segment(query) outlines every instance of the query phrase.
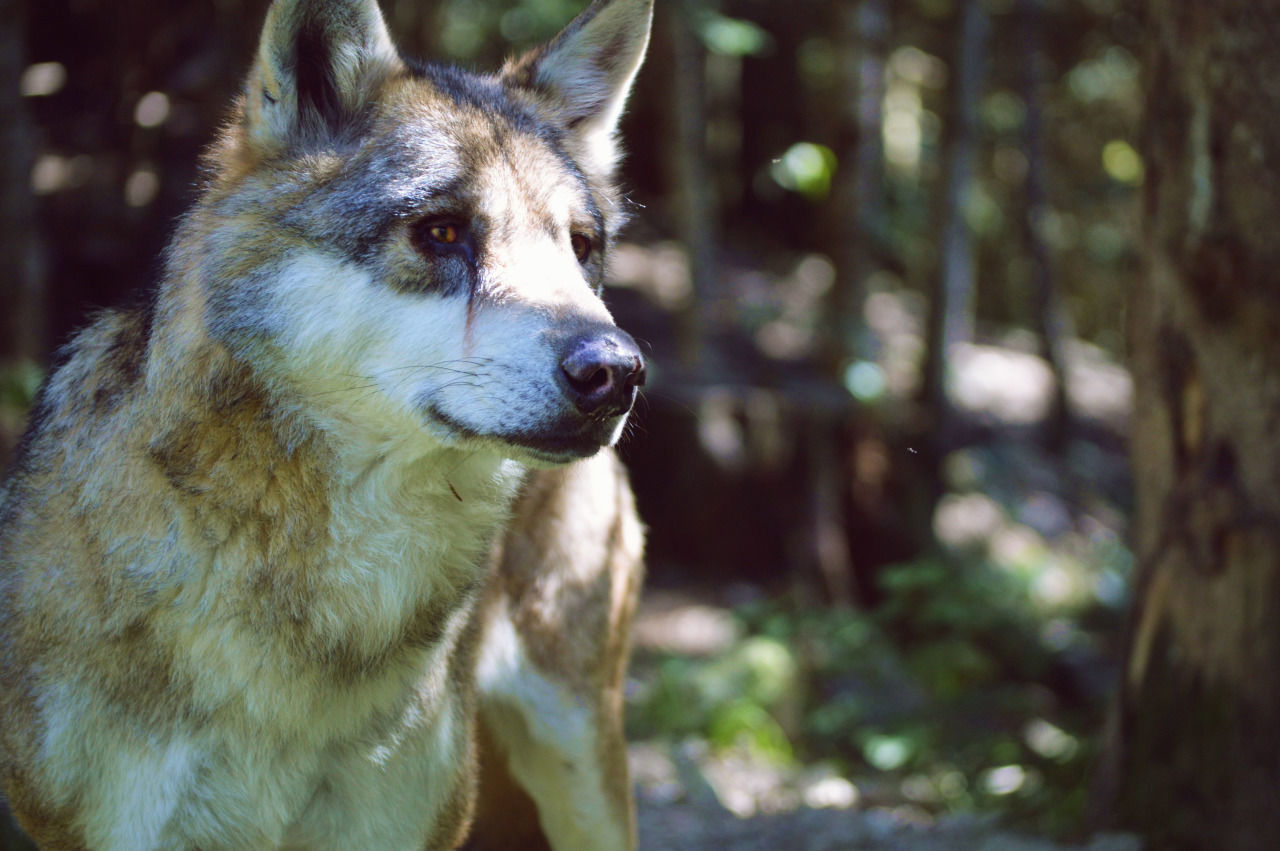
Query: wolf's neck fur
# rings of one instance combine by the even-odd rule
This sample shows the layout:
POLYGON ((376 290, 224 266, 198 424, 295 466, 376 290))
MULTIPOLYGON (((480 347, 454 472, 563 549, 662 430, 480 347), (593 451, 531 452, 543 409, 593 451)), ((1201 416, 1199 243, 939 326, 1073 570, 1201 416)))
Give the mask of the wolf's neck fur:
POLYGON ((376 433, 349 426, 276 383, 209 336, 191 311, 202 306, 189 289, 162 291, 146 376, 148 403, 136 433, 149 435, 145 453, 169 484, 169 507, 205 574, 179 592, 185 602, 242 629, 245 638, 281 648, 280 670, 314 670, 349 681, 368 678, 406 652, 429 649, 445 639, 449 613, 470 607, 493 536, 504 520, 524 470, 494 455, 441 447, 414 434, 376 433))

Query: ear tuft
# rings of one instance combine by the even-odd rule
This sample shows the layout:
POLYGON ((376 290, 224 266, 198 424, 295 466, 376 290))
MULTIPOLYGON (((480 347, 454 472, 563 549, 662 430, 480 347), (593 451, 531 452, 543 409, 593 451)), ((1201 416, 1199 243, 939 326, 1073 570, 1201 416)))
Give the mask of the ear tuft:
POLYGON ((643 59, 648 44, 652 15, 652 0, 596 0, 549 43, 507 64, 502 75, 507 85, 530 92, 549 109, 555 121, 571 131, 582 143, 585 168, 594 173, 606 175, 612 171, 617 155, 614 135, 633 81, 643 59))
POLYGON ((251 141, 269 152, 300 141, 336 138, 359 117, 377 84, 401 65, 375 0, 275 0, 267 13, 254 66, 246 86, 245 119, 251 141))
POLYGON ((309 18, 304 20, 295 37, 293 69, 299 122, 313 130, 319 130, 341 121, 345 105, 338 88, 334 46, 328 42, 329 34, 321 22, 309 18))

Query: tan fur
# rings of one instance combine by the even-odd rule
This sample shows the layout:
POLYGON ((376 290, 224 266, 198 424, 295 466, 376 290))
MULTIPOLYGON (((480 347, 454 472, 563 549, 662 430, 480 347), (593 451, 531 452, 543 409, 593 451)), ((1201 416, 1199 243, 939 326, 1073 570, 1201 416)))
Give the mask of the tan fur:
MULTIPOLYGON (((526 654, 516 674, 504 676, 500 661, 481 656, 481 717, 487 741, 504 760, 489 760, 495 775, 495 796, 482 795, 481 807, 495 813, 524 805, 520 795, 513 795, 506 774, 542 804, 567 793, 571 800, 585 802, 602 790, 606 811, 597 815, 604 824, 592 824, 585 817, 571 824, 541 825, 556 847, 616 847, 609 830, 634 843, 634 816, 627 773, 623 720, 623 687, 631 623, 640 590, 642 537, 624 472, 615 458, 603 456, 569 468, 542 472, 526 484, 498 556, 500 591, 489 596, 482 612, 490 633, 489 655, 493 655, 503 620, 512 624, 526 654), (538 714, 540 700, 553 695, 581 713, 558 719, 538 714)), ((497 818, 476 824, 482 847, 505 847, 490 834, 503 823, 497 818)))
MULTIPOLYGON (((15 815, 43 849, 453 848, 469 834, 481 763, 537 801, 537 829, 554 848, 634 848, 634 819, 626 771, 621 689, 640 578, 642 537, 623 470, 608 447, 621 433, 626 408, 595 409, 557 378, 582 334, 599 350, 628 351, 596 293, 609 240, 621 221, 611 182, 613 126, 647 39, 649 0, 599 0, 545 50, 492 79, 412 71, 395 55, 373 0, 276 0, 233 121, 208 155, 209 184, 176 233, 160 288, 139 307, 103 313, 71 342, 43 389, 0 505, 0 783, 15 815), (468 251, 423 241, 435 221, 461 229, 468 251), (576 258, 571 235, 592 236, 591 254, 576 258), (485 723, 484 754, 476 751, 476 718, 485 723)), ((513 848, 503 815, 482 805, 476 840, 513 848)), ((634 392, 639 356, 619 355, 618 400, 634 392)))

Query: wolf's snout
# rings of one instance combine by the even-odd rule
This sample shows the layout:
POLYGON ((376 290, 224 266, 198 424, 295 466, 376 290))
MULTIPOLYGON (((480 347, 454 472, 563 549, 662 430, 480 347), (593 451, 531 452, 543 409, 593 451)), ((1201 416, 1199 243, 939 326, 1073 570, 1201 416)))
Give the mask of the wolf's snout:
POLYGON ((634 340, 620 329, 611 328, 604 331, 587 334, 573 339, 567 346, 560 367, 567 393, 582 414, 600 416, 622 415, 629 411, 635 399, 637 388, 645 382, 644 361, 634 340))

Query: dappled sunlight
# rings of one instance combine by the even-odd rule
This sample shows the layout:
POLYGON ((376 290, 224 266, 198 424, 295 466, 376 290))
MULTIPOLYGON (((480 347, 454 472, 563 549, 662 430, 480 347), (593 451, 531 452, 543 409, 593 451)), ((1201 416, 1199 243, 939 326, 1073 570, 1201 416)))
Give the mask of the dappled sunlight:
POLYGON ((67 76, 65 66, 58 62, 40 62, 28 66, 23 71, 19 81, 19 92, 24 97, 47 97, 55 94, 61 90, 65 84, 67 76))
POLYGON ((958 407, 969 412, 987 414, 1011 424, 1030 424, 1045 418, 1049 411, 1053 379, 1049 367, 1041 358, 1021 352, 974 344, 957 344, 949 351, 949 395, 958 407))
MULTIPOLYGON (((1056 378, 1048 362, 1037 351, 1040 342, 1031 332, 992 329, 986 340, 954 344, 947 359, 947 396, 960 411, 983 422, 1007 426, 1028 426, 1044 422, 1051 415, 1056 378)), ((836 269, 830 257, 807 253, 778 275, 758 269, 725 270, 736 298, 721 302, 720 321, 751 330, 753 344, 763 358, 801 362, 816 355, 823 331, 823 313, 836 279, 836 269)), ((883 274, 869 281, 873 288, 863 306, 866 328, 873 334, 875 358, 848 363, 843 381, 854 399, 870 403, 885 399, 909 402, 918 391, 926 346, 924 337, 925 305, 917 293, 903 288, 893 276, 883 274)), ((1074 414, 1116 430, 1126 429, 1133 385, 1125 367, 1099 346, 1071 338, 1062 347, 1067 398, 1074 414)), ((633 291, 667 312, 687 309, 694 297, 686 249, 675 242, 648 244, 620 243, 611 259, 612 286, 633 291)), ((712 409, 707 427, 720 431, 712 409)), ((727 443, 712 439, 708 447, 728 447, 727 443)))
POLYGON ((896 49, 889 57, 887 65, 889 73, 884 100, 883 139, 886 162, 903 175, 914 179, 918 178, 925 146, 935 142, 938 129, 938 118, 924 109, 921 90, 942 88, 946 84, 947 72, 945 63, 915 46, 909 45, 896 49))
POLYGON ((148 128, 155 128, 161 126, 170 118, 171 108, 169 97, 164 92, 152 91, 145 94, 138 100, 134 110, 134 121, 139 127, 148 128))
POLYGON ((91 158, 85 155, 66 157, 53 154, 43 154, 37 159, 32 168, 30 181, 33 193, 37 195, 46 195, 79 188, 87 184, 93 175, 93 163, 91 158))
POLYGON ((693 302, 693 294, 687 254, 679 243, 667 242, 646 246, 623 242, 615 247, 609 258, 610 286, 636 290, 665 310, 676 311, 688 309, 693 302))
POLYGON ((142 166, 130 174, 125 183, 124 192, 126 203, 131 207, 143 207, 151 203, 155 198, 160 188, 160 181, 159 176, 155 170, 148 166, 142 166))
POLYGON ((714 752, 697 739, 665 745, 653 743, 637 744, 630 749, 629 758, 633 779, 642 795, 674 801, 684 797, 702 795, 712 796, 719 806, 740 819, 795 811, 803 808, 819 810, 848 810, 858 806, 862 796, 855 784, 826 765, 803 768, 762 762, 741 749, 714 752))
POLYGON ((813 354, 819 335, 817 320, 825 300, 834 283, 836 271, 829 258, 819 255, 808 255, 801 258, 788 274, 771 283, 776 315, 758 325, 754 339, 761 352, 769 357, 782 360, 798 360, 813 354))
POLYGON ((727 651, 741 636, 741 625, 725 609, 701 604, 682 595, 656 591, 646 594, 645 605, 638 614, 633 630, 633 640, 636 648, 644 652, 678 654, 690 656, 713 656, 727 651))
POLYGON ((1002 509, 995 500, 981 493, 949 494, 941 499, 934 514, 934 532, 941 543, 957 551, 985 549, 988 544, 1007 521, 1002 509))

